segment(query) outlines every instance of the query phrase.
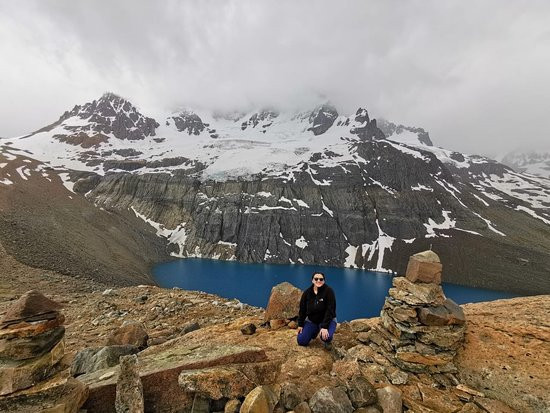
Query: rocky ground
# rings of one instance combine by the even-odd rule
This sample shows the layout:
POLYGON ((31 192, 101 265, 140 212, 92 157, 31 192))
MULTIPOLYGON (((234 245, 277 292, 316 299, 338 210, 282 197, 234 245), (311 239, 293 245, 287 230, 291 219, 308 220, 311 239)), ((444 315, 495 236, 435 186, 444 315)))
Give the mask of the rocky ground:
MULTIPOLYGON (((550 296, 540 296, 464 305, 467 322, 465 345, 458 351, 456 383, 448 383, 449 377, 404 373, 391 366, 368 346, 362 345, 364 334, 377 320, 360 320, 340 325, 335 338, 334 348, 330 353, 317 341, 305 349, 295 345, 295 331, 288 327, 272 328, 263 325, 264 310, 204 293, 179 290, 167 290, 152 286, 121 287, 116 288, 78 276, 71 276, 29 267, 18 262, 0 246, 0 318, 15 299, 28 290, 35 289, 64 305, 67 353, 67 364, 79 349, 105 345, 107 336, 126 320, 137 320, 143 322, 150 337, 149 348, 138 356, 144 367, 157 371, 159 366, 170 368, 174 354, 192 351, 207 359, 221 357, 211 349, 229 346, 251 347, 264 358, 253 364, 264 379, 284 383, 298 383, 304 397, 310 398, 321 386, 337 386, 348 381, 358 371, 379 389, 392 383, 402 392, 405 411, 426 412, 504 412, 507 407, 497 401, 503 402, 518 412, 545 412, 550 410, 550 296), (258 328, 254 335, 243 335, 239 329, 246 323, 254 323, 258 328), (185 335, 188 324, 197 322, 201 328, 185 335), (478 390, 484 396, 471 394, 470 389, 478 390)), ((198 380, 194 375, 188 379, 198 380)))

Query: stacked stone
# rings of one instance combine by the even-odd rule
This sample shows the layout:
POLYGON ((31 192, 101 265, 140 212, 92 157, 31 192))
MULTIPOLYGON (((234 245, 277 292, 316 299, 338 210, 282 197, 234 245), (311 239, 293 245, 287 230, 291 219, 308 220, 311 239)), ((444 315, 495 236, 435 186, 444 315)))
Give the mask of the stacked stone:
POLYGON ((45 380, 57 371, 56 367, 64 354, 64 343, 63 338, 65 333, 63 313, 59 312, 61 305, 47 298, 37 291, 29 291, 22 296, 10 307, 0 322, 0 396, 8 395, 21 389, 29 388, 37 383, 45 380))
POLYGON ((370 346, 380 352, 401 369, 413 372, 439 373, 456 372, 456 367, 453 362, 457 349, 463 344, 465 329, 465 318, 461 307, 445 296, 440 284, 442 267, 438 256, 432 251, 426 251, 410 257, 405 277, 397 277, 393 279, 393 288, 390 289, 381 313, 381 321, 370 333, 370 346))

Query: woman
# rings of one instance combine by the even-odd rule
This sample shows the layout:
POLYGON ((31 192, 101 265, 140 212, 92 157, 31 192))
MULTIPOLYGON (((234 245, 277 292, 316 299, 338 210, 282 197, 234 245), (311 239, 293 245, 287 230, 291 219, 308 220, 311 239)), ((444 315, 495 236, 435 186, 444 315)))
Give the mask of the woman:
POLYGON ((320 338, 324 343, 326 348, 329 348, 336 328, 336 299, 333 291, 325 282, 325 275, 320 272, 314 272, 312 276, 312 285, 303 292, 300 302, 300 307, 298 321, 298 331, 297 340, 299 345, 305 346, 320 333, 320 338))

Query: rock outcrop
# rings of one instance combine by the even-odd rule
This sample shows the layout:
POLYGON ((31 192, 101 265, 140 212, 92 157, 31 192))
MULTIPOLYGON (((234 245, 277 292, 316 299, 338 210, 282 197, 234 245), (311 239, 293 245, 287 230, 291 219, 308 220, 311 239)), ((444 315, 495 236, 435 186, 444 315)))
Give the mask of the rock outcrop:
POLYGON ((454 358, 458 349, 463 343, 466 326, 464 314, 461 308, 451 300, 446 298, 440 285, 442 266, 438 257, 432 250, 413 255, 410 259, 405 277, 397 277, 393 279, 393 288, 390 289, 382 310, 380 324, 370 331, 369 336, 373 348, 384 355, 401 369, 417 373, 449 373, 457 371, 454 358))

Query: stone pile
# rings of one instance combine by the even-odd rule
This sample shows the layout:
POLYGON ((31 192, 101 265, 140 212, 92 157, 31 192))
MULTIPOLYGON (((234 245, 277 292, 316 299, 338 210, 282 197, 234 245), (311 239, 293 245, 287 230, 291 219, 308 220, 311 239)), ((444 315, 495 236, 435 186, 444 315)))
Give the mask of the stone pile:
POLYGON ((65 329, 63 325, 64 317, 60 311, 61 305, 47 298, 39 292, 33 290, 22 295, 8 310, 0 322, 0 396, 8 395, 22 389, 28 388, 48 378, 57 372, 58 365, 64 354, 64 339, 65 329))
POLYGON ((426 251, 410 257, 405 277, 397 277, 393 279, 393 285, 382 309, 380 323, 371 330, 369 337, 371 347, 382 354, 401 369, 417 373, 449 373, 456 372, 456 367, 453 362, 457 349, 463 344, 465 331, 465 317, 461 307, 445 296, 440 284, 442 267, 438 256, 432 251, 426 251))

